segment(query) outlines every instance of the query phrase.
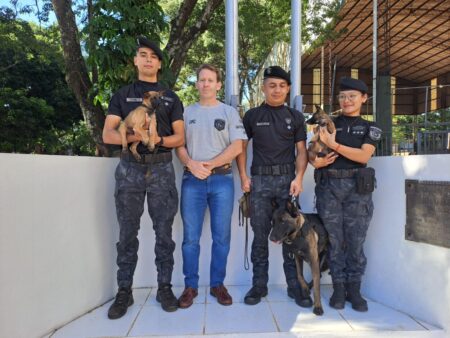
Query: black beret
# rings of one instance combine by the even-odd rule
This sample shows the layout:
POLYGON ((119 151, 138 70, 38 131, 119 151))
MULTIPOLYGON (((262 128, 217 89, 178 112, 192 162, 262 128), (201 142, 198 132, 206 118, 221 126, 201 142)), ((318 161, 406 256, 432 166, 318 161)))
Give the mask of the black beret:
POLYGON ((143 47, 150 48, 158 57, 161 61, 163 58, 163 54, 157 43, 154 42, 147 39, 146 37, 141 36, 137 38, 137 48, 143 47))
POLYGON ((280 78, 287 81, 288 85, 291 85, 291 82, 289 74, 282 68, 279 66, 270 66, 264 70, 264 79, 269 78, 280 78))
POLYGON ((342 77, 340 81, 340 88, 338 88, 342 91, 349 90, 355 90, 359 91, 364 94, 368 93, 368 88, 366 84, 363 81, 356 79, 348 77, 342 77))

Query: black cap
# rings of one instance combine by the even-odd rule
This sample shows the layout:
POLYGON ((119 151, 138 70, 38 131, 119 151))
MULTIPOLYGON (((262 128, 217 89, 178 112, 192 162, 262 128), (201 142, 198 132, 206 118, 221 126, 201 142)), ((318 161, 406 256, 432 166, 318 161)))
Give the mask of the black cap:
POLYGON ((356 79, 348 77, 342 77, 340 81, 340 91, 351 90, 355 90, 359 91, 364 94, 368 93, 368 88, 366 84, 363 81, 356 79))
POLYGON ((288 85, 291 85, 291 82, 289 74, 282 68, 279 66, 270 66, 264 70, 264 79, 269 78, 280 78, 287 81, 288 85))
POLYGON ((137 48, 143 47, 150 48, 158 57, 161 61, 163 58, 163 54, 157 43, 154 42, 147 39, 146 37, 141 36, 137 38, 137 48))

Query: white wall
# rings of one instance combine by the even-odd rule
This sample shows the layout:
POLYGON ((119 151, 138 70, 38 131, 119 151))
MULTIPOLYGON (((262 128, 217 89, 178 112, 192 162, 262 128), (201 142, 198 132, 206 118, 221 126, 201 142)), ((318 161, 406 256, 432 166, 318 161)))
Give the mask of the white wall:
MULTIPOLYGON (((114 170, 118 160, 98 158, 30 155, 0 154, 0 300, 0 337, 38 337, 58 327, 111 298, 116 290, 115 243, 118 237, 118 225, 116 220, 113 194, 114 190, 114 170), (22 325, 25 318, 28 325, 22 325)), ((378 188, 374 194, 375 213, 368 235, 366 246, 368 267, 363 289, 366 295, 449 330, 450 296, 450 250, 443 248, 404 240, 405 210, 404 178, 450 181, 450 156, 413 156, 405 158, 374 158, 371 163, 377 170, 378 188)), ((139 260, 135 276, 134 286, 156 286, 156 279, 154 261, 154 233, 146 210, 141 222, 139 260)), ((251 272, 243 269, 245 230, 238 227, 237 207, 233 215, 232 241, 225 284, 232 285, 251 285, 251 272)), ((207 214, 201 245, 200 284, 208 286, 210 247, 209 217, 207 214)), ((182 228, 180 216, 176 215, 173 237, 176 243, 173 285, 183 285, 181 252, 182 228)), ((285 283, 281 260, 281 246, 270 243, 270 284, 285 283)), ((309 167, 305 177, 301 205, 305 212, 313 211, 314 203, 312 171, 309 167)), ((241 196, 240 181, 235 179, 235 199, 241 196)), ((180 184, 181 165, 175 160, 178 188, 180 184)), ((252 239, 252 232, 249 228, 249 247, 252 239)), ((329 276, 325 276, 323 282, 330 282, 329 276)))
POLYGON ((113 195, 113 160, 98 158, 0 154, 0 337, 37 337, 65 323, 107 300, 112 296, 114 285, 113 275, 115 250, 114 242, 117 235, 113 195))
POLYGON ((450 331, 450 249, 423 243, 419 243, 405 240, 406 208, 405 179, 411 179, 437 181, 450 181, 450 155, 427 155, 425 156, 391 157, 379 157, 371 159, 371 164, 377 171, 378 187, 374 194, 375 211, 368 233, 365 249, 368 262, 363 290, 367 296, 450 331))

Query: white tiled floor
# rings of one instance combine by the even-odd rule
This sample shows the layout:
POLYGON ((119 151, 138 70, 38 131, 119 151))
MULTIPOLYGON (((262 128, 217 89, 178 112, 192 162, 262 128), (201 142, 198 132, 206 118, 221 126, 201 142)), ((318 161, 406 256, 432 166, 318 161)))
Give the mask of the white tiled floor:
MULTIPOLYGON (((216 299, 209 295, 209 289, 201 286, 195 302, 189 309, 181 309, 171 313, 164 312, 155 298, 156 292, 155 288, 134 289, 133 293, 135 302, 124 317, 117 320, 109 320, 106 314, 112 301, 88 313, 53 333, 47 338, 122 337, 187 337, 207 337, 228 338, 232 337, 261 338, 313 337, 318 338, 345 337, 433 338, 449 338, 448 333, 376 302, 369 301, 369 312, 361 313, 352 310, 348 303, 344 310, 334 310, 328 306, 328 300, 331 293, 331 286, 322 286, 322 303, 325 312, 323 316, 315 316, 312 312, 312 308, 307 309, 298 307, 286 294, 286 286, 273 285, 269 287, 269 293, 262 302, 254 306, 249 306, 243 303, 244 296, 250 286, 228 286, 228 290, 233 297, 233 306, 222 306, 217 303, 216 299)), ((184 289, 176 286, 173 293, 180 295, 184 289)))

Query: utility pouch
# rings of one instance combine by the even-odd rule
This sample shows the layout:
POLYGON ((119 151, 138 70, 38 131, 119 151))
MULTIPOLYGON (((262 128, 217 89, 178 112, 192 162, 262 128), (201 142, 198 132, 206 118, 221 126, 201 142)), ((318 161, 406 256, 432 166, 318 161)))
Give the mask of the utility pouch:
POLYGON ((362 194, 367 194, 373 192, 375 188, 376 183, 375 174, 375 170, 372 168, 368 167, 366 168, 360 168, 358 171, 356 178, 357 193, 362 194))

